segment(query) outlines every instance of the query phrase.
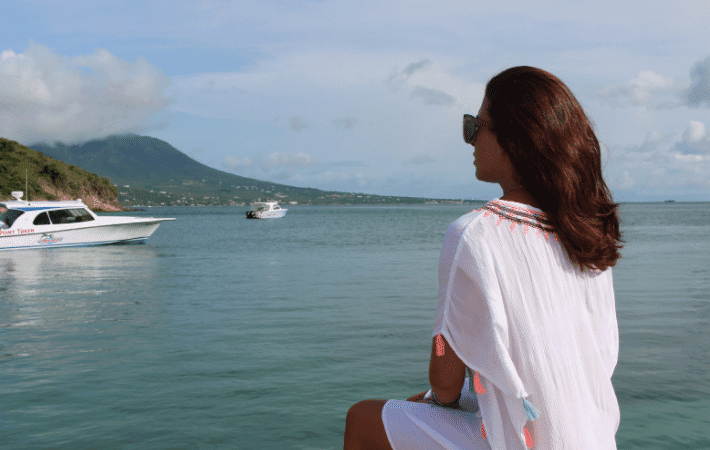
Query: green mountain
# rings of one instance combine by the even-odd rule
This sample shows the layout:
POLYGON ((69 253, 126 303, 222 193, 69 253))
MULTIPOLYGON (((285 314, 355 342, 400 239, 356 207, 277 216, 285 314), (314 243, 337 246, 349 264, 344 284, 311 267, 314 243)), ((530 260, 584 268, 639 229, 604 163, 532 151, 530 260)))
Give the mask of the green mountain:
POLYGON ((324 191, 316 189, 302 188, 247 178, 213 169, 192 159, 169 144, 156 138, 131 134, 90 141, 79 145, 66 145, 59 143, 54 145, 36 144, 31 147, 44 154, 107 178, 118 187, 119 201, 126 205, 140 204, 145 205, 226 205, 243 204, 255 200, 275 199, 283 203, 294 202, 302 204, 355 203, 424 203, 427 199, 406 197, 392 197, 324 191))
POLYGON ((0 200, 11 200, 10 193, 14 191, 25 191, 24 200, 67 200, 81 198, 93 211, 113 211, 123 209, 117 200, 117 190, 108 179, 103 178, 74 166, 57 160, 7 139, 0 138, 0 200))
POLYGON ((78 145, 67 145, 59 143, 53 145, 39 144, 31 145, 33 149, 55 158, 81 167, 108 178, 115 184, 129 184, 145 188, 180 185, 184 182, 217 183, 228 180, 244 184, 248 181, 256 181, 218 171, 193 160, 164 141, 154 138, 131 134, 119 136, 113 136, 99 140, 94 140, 78 145))

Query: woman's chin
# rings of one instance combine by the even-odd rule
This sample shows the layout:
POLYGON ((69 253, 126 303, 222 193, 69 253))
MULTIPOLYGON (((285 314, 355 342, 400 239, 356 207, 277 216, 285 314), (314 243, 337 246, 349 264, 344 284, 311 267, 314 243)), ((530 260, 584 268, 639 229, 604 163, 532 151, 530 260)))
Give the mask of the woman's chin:
POLYGON ((488 183, 495 183, 498 181, 495 181, 495 177, 493 177, 489 174, 487 174, 479 169, 480 168, 476 167, 475 176, 477 180, 488 183))

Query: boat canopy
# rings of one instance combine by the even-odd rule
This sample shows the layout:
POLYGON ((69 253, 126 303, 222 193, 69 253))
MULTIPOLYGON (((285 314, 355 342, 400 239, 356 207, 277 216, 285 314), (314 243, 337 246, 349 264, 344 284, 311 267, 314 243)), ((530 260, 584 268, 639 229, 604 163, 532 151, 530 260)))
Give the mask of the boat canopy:
POLYGON ((34 202, 18 201, 10 201, 0 202, 0 205, 6 209, 11 210, 9 209, 24 211, 30 211, 45 210, 76 207, 87 207, 80 199, 73 201, 38 201, 34 202))

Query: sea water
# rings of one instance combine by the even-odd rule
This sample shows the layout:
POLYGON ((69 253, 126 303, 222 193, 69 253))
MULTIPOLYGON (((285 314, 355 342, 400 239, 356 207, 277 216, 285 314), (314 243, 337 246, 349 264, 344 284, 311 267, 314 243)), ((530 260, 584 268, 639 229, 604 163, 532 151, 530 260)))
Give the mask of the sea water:
MULTIPOLYGON (((474 207, 470 205, 425 205, 417 206, 292 206, 283 220, 245 220, 245 207, 159 208, 125 214, 177 218, 162 224, 145 245, 0 252, 0 448, 5 449, 336 449, 341 448, 346 412, 353 403, 366 398, 406 398, 428 388, 428 363, 438 287, 438 255, 447 225, 474 207)), ((614 273, 620 336, 620 358, 613 380, 622 412, 617 440, 620 449, 710 449, 710 203, 622 204, 621 214, 625 245, 614 273)))

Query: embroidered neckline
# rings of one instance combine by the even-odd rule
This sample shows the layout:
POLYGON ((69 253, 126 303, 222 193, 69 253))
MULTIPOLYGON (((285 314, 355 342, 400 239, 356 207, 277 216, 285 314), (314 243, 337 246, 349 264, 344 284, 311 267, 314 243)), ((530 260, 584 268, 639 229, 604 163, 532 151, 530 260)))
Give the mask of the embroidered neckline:
POLYGON ((499 216, 517 223, 528 225, 537 228, 546 232, 553 232, 554 230, 551 223, 543 212, 538 211, 522 206, 515 206, 501 201, 495 200, 486 204, 482 208, 499 216))

